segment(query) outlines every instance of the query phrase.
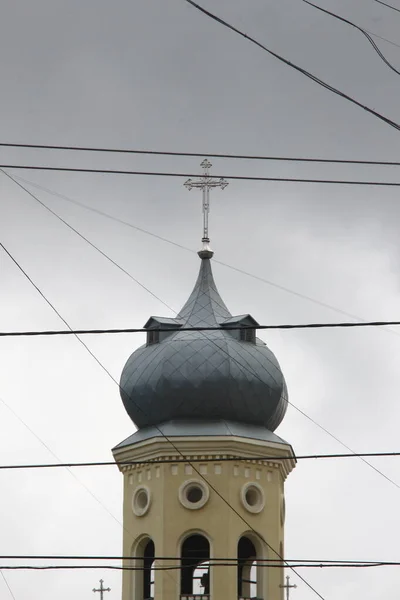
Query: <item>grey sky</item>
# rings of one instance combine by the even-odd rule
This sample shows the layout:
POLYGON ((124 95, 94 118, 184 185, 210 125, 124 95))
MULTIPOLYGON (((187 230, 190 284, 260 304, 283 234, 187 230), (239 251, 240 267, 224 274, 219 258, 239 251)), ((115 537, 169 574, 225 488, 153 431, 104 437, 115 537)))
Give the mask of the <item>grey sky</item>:
MULTIPOLYGON (((106 146, 192 151, 399 160, 400 133, 333 95, 194 10, 182 0, 108 1, 21 0, 3 3, 0 25, 1 141, 106 146)), ((399 295, 399 205, 397 189, 240 182, 234 180, 224 192, 213 193, 209 227, 217 259, 367 319, 398 319, 399 295)), ((291 401, 356 451, 398 451, 400 334, 375 330, 266 332, 263 336, 277 356, 287 379, 291 401)), ((123 408, 117 388, 76 340, 71 338, 1 339, 0 397, 62 461, 110 459, 110 449, 134 429, 123 408)), ((66 228, 5 176, 0 177, 0 239, 73 327, 142 326, 150 314, 169 315, 167 309, 66 228)), ((300 461, 287 483, 286 557, 316 559, 397 560, 399 490, 357 459, 337 461, 300 461)), ((289 59, 398 122, 400 78, 386 67, 361 34, 296 0, 205 0, 201 3, 289 59)), ((1 472, 0 554, 121 554, 122 528, 66 470, 1 472)), ((14 171, 19 175, 197 250, 201 234, 200 197, 193 191, 189 194, 178 179, 14 171)), ((191 291, 199 265, 197 256, 32 188, 33 192, 173 308, 179 309, 191 291)), ((260 323, 342 320, 343 316, 214 263, 214 274, 222 297, 233 313, 250 312, 260 323)), ((86 599, 101 576, 112 589, 108 600, 120 598, 120 573, 103 571, 5 573, 17 600, 86 599)), ((0 329, 60 328, 60 321, 4 254, 0 254, 1 293, 0 329)), ((370 600, 393 595, 398 589, 396 569, 307 570, 303 573, 327 600, 370 600)), ((0 149, 0 162, 198 172, 200 160, 75 154, 0 149)), ((212 160, 214 173, 273 176, 400 180, 395 168, 321 166, 212 160)), ((47 462, 55 458, 1 401, 0 463, 47 462)), ((319 1, 322 5, 399 44, 400 16, 371 0, 319 1)), ((343 451, 340 446, 291 407, 277 433, 292 443, 298 454, 343 451)), ((114 467, 73 471, 119 522, 122 518, 122 477, 114 467)), ((143 341, 140 335, 84 338, 117 380, 128 355, 143 341)), ((400 484, 400 460, 383 458, 372 462, 400 484)), ((378 40, 380 48, 400 68, 400 49, 378 40)), ((292 598, 310 600, 316 596, 301 583, 292 598)), ((8 590, 0 578, 0 598, 8 598, 8 590)))

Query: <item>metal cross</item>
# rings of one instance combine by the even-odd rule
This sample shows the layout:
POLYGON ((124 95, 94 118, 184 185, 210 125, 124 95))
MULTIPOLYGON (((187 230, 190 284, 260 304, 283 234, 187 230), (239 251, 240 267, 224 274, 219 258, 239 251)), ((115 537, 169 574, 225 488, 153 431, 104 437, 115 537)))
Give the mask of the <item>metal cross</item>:
POLYGON ((293 584, 294 585, 290 585, 289 580, 290 582, 290 577, 288 576, 286 576, 286 585, 281 585, 278 587, 285 589, 286 589, 286 600, 289 600, 289 595, 291 587, 292 588, 297 588, 297 585, 293 584))
POLYGON ((193 188, 197 188, 202 190, 203 210, 203 236, 202 240, 204 248, 207 248, 207 244, 209 244, 208 220, 208 216, 210 208, 209 201, 209 193, 210 189, 218 187, 224 189, 229 183, 223 178, 218 179, 210 177, 209 170, 212 165, 206 158, 201 162, 201 166, 204 170, 204 174, 197 180, 188 179, 184 184, 189 191, 193 188))
POLYGON ((93 588, 93 592, 99 592, 100 594, 100 600, 103 600, 103 593, 106 592, 110 592, 111 590, 111 588, 104 588, 103 585, 104 582, 101 578, 100 583, 100 587, 99 589, 93 588))

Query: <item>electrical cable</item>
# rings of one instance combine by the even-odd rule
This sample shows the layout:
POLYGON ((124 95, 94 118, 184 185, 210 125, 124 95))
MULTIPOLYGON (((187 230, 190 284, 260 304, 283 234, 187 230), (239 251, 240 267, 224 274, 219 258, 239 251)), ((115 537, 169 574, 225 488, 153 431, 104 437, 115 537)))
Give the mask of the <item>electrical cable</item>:
MULTIPOLYGON (((130 561, 133 557, 129 556, 85 555, 1 555, 0 560, 47 560, 56 561, 60 560, 89 561, 130 561)), ((290 563, 298 563, 309 564, 318 567, 321 565, 347 565, 362 566, 366 565, 371 566, 400 566, 400 561, 374 560, 312 559, 303 559, 298 558, 294 559, 286 559, 290 563)), ((215 562, 216 566, 219 563, 227 563, 236 565, 241 563, 241 559, 233 557, 213 557, 208 560, 215 562)), ((281 566, 282 561, 280 559, 266 558, 257 558, 256 561, 262 565, 271 565, 275 564, 281 566)), ((159 556, 157 555, 151 558, 158 561, 165 561, 180 560, 180 556, 159 556)), ((196 567, 199 560, 204 560, 204 556, 191 555, 189 558, 196 562, 196 567)))
MULTIPOLYGON (((261 534, 253 529, 246 519, 243 518, 235 509, 215 488, 200 472, 194 465, 192 465, 193 469, 202 477, 221 499, 227 506, 231 508, 244 523, 268 546, 272 551, 284 561, 283 557, 280 557, 279 553, 269 544, 261 534)), ((295 408, 302 414, 303 414, 319 427, 325 431, 335 439, 341 443, 336 437, 331 434, 302 411, 290 403, 295 408)), ((321 598, 323 598, 307 581, 298 573, 293 569, 292 569, 298 576, 307 585, 321 598)), ((398 487, 400 487, 372 465, 363 459, 366 463, 379 473, 398 487)), ((180 454, 179 450, 175 447, 172 441, 166 436, 160 431, 163 436, 176 450, 180 454)), ((36 199, 34 195, 28 191, 31 196, 36 199)), ((53 211, 51 212, 57 216, 57 214, 53 211)), ((351 452, 352 450, 346 446, 351 452)), ((14 179, 11 176, 10 179, 14 179)), ((18 182, 16 182, 18 186, 18 182)), ((21 187, 24 189, 22 185, 21 187)), ((189 460, 189 464, 191 464, 189 460)), ((39 203, 43 204, 42 202, 39 203)))
MULTIPOLYGON (((28 571, 68 570, 98 570, 102 569, 106 570, 129 571, 142 571, 146 569, 140 566, 112 565, 1 565, 0 570, 19 571, 23 570, 28 571)), ((399 567, 400 563, 389 563, 385 562, 379 563, 353 564, 344 564, 336 563, 332 564, 322 562, 318 564, 300 563, 290 563, 290 568, 315 568, 319 569, 326 568, 364 568, 387 567, 399 567)), ((184 565, 180 564, 164 566, 152 566, 150 571, 180 571, 191 567, 199 567, 198 563, 193 563, 193 565, 184 565)), ((230 567, 237 567, 240 561, 235 562, 215 562, 215 558, 205 563, 203 568, 230 567)), ((257 559, 257 565, 262 568, 274 568, 283 569, 288 568, 284 565, 275 563, 271 564, 265 564, 257 559)))
MULTIPOLYGON (((99 174, 126 175, 131 175, 161 177, 192 178, 198 176, 192 173, 172 172, 138 171, 126 170, 103 169, 68 167, 57 167, 43 166, 0 164, 0 170, 5 173, 4 169, 32 170, 62 172, 69 172, 99 174)), ((259 176, 221 175, 207 175, 211 179, 218 179, 223 178, 237 180, 248 181, 294 183, 345 185, 355 186, 392 187, 400 187, 400 182, 374 181, 345 180, 302 178, 265 177, 259 176)))
MULTIPOLYGON (((0 403, 4 405, 15 417, 39 442, 59 463, 57 464, 62 464, 60 459, 52 450, 36 433, 5 401, 1 396, 0 399, 0 403)), ((80 480, 70 469, 67 464, 64 467, 77 482, 85 489, 106 512, 122 527, 122 524, 109 510, 99 498, 87 487, 85 483, 80 480)))
MULTIPOLYGON (((332 434, 325 428, 310 417, 300 409, 288 400, 288 404, 289 404, 309 420, 329 435, 344 447, 351 452, 354 453, 354 451, 348 446, 342 442, 333 434, 332 434)), ((399 484, 387 476, 368 461, 364 458, 359 458, 368 465, 379 474, 387 480, 398 488, 400 488, 399 484)), ((20 187, 26 191, 31 197, 39 202, 44 208, 49 208, 33 194, 23 186, 19 182, 15 181, 13 177, 6 173, 3 173, 6 175, 20 187)), ((50 209, 51 213, 58 218, 59 218, 58 214, 50 209)), ((80 235, 75 228, 72 228, 73 231, 79 235, 80 235)), ((69 226, 65 220, 61 219, 63 223, 69 226)), ((112 377, 107 370, 105 371, 112 377)), ((113 377, 114 382, 118 384, 113 377)), ((253 373, 257 378, 257 374, 253 373)), ((99 363, 104 369, 104 366, 99 363)), ((76 337, 80 340, 81 339, 77 336, 76 337)), ((238 365, 241 367, 243 365, 238 365)))
POLYGON ((0 573, 11 596, 14 600, 16 600, 16 598, 5 576, 0 566, 0 573))
POLYGON ((400 124, 390 119, 345 93, 325 82, 310 72, 283 57, 262 44, 252 37, 246 34, 226 21, 207 10, 192 0, 183 0, 210 18, 259 47, 275 58, 304 75, 322 87, 343 98, 384 122, 395 129, 400 130, 400 124))
MULTIPOLYGON (((138 460, 116 461, 74 462, 44 463, 36 464, 0 464, 0 470, 50 469, 55 468, 61 468, 100 467, 124 465, 122 466, 147 465, 174 464, 181 463, 188 464, 188 460, 191 463, 203 463, 205 459, 200 459, 188 458, 183 455, 177 459, 167 458, 169 459, 138 460)), ((207 455, 209 461, 217 463, 230 462, 239 462, 254 463, 293 460, 307 460, 352 458, 373 457, 400 457, 400 452, 368 452, 366 453, 344 453, 316 454, 293 456, 274 455, 246 456, 237 455, 239 456, 226 457, 207 455)))
POLYGON ((398 48, 400 48, 400 44, 397 43, 392 41, 387 38, 375 33, 368 29, 364 28, 364 30, 368 32, 372 36, 382 40, 398 48))
MULTIPOLYGON (((151 328, 151 331, 159 332, 196 331, 200 332, 205 331, 222 331, 259 330, 291 330, 314 329, 337 329, 350 328, 369 327, 400 326, 400 321, 366 321, 364 322, 336 322, 314 323, 288 324, 245 326, 211 326, 189 327, 159 327, 151 328)), ((148 333, 150 329, 142 328, 113 328, 109 329, 89 329, 55 330, 4 331, 0 331, 0 337, 30 337, 68 335, 91 335, 114 334, 141 333, 148 333)))
MULTIPOLYGON (((49 194, 81 207, 92 212, 124 225, 132 229, 160 240, 187 251, 193 254, 197 254, 197 252, 183 245, 169 239, 137 226, 129 222, 78 201, 48 188, 32 182, 20 177, 16 176, 12 179, 17 179, 49 194)), ((365 320, 359 316, 352 313, 348 312, 282 285, 276 283, 219 260, 214 257, 213 262, 221 265, 232 270, 245 275, 270 286, 305 300, 309 301, 317 305, 348 317, 354 319, 365 322, 365 320)), ((399 336, 398 332, 380 327, 383 331, 399 336)))
MULTIPOLYGON (((211 153, 206 152, 202 153, 170 151, 140 150, 136 149, 72 146, 10 143, 0 142, 0 147, 8 147, 24 149, 42 149, 66 151, 91 152, 127 154, 142 155, 205 158, 237 159, 244 160, 271 161, 300 162, 338 164, 371 165, 380 166, 400 166, 400 162, 392 161, 359 160, 343 159, 333 159, 313 157, 288 157, 276 156, 211 153)), ((396 44, 385 38, 380 38, 390 43, 396 44)), ((379 36, 367 30, 366 31, 372 35, 379 36)))
POLYGON ((151 290, 144 285, 130 273, 122 267, 115 261, 76 229, 55 212, 37 197, 18 181, 13 178, 12 176, 2 169, 0 169, 1 172, 29 195, 37 202, 70 229, 97 251, 110 262, 126 275, 132 279, 135 283, 141 287, 167 308, 173 312, 175 312, 173 308, 172 308, 151 291, 151 290))
POLYGON ((393 71, 400 76, 400 71, 395 68, 387 59, 383 54, 380 49, 367 31, 361 27, 357 25, 351 21, 336 14, 313 3, 309 0, 301 0, 306 4, 313 7, 318 10, 333 17, 334 18, 355 28, 357 30, 363 35, 364 35, 373 47, 376 52, 386 65, 393 71))
MULTIPOLYGON (((0 246, 31 284, 50 307, 69 329, 71 329, 68 323, 35 283, 27 273, 1 242, 0 241, 0 246)), ((70 474, 111 517, 118 525, 122 527, 125 532, 131 533, 125 526, 106 506, 92 491, 84 482, 82 482, 67 466, 66 469, 70 474)), ((57 461, 62 462, 52 450, 0 396, 0 401, 35 437, 50 453, 57 461)), ((75 334, 76 338, 97 363, 118 386, 118 382, 84 342, 75 334)), ((3 173, 8 177, 13 180, 7 173, 3 173)), ((32 195, 28 190, 24 190, 29 194, 32 195)), ((21 185, 17 182, 14 182, 18 185, 21 185)))
MULTIPOLYGON (((225 498, 215 487, 211 482, 207 480, 197 467, 189 461, 187 461, 192 468, 209 486, 224 503, 229 508, 237 515, 256 536, 260 538, 263 543, 277 556, 286 564, 285 559, 269 543, 262 534, 255 530, 251 525, 225 498)), ((323 596, 299 573, 292 567, 288 565, 292 572, 296 574, 298 578, 322 600, 325 600, 323 596)), ((76 334, 76 337, 90 353, 94 357, 96 361, 115 383, 119 386, 119 384, 97 357, 93 354, 82 340, 76 334)), ((164 434, 157 424, 155 427, 166 441, 170 444, 179 455, 184 456, 173 441, 164 434)), ((57 315, 60 315, 35 284, 33 284, 45 300, 55 311, 57 315)), ((25 274, 25 272, 15 259, 11 255, 6 249, 7 253, 19 269, 25 274)), ((70 330, 71 329, 69 325, 63 317, 60 317, 70 330)), ((29 195, 35 199, 38 200, 32 193, 26 190, 29 195)), ((47 207, 40 200, 39 202, 42 206, 47 207)), ((4 174, 13 180, 13 178, 6 173, 4 174)), ((143 408, 136 405, 143 413, 143 408)), ((16 180, 15 183, 24 189, 16 180)), ((52 211, 51 212, 56 216, 58 215, 52 211)), ((33 283, 29 277, 27 278, 33 283)), ((0 245, 4 248, 3 244, 0 245)))
MULTIPOLYGON (((289 401, 287 402, 301 414, 339 443, 348 450, 353 453, 355 453, 354 450, 345 444, 338 438, 321 425, 299 408, 289 401)), ((400 489, 400 485, 396 482, 387 476, 381 471, 364 458, 359 457, 362 461, 388 481, 400 489)), ((5 173, 7 176, 28 193, 31 197, 39 202, 42 206, 46 208, 46 205, 41 201, 33 194, 27 190, 16 181, 15 181, 13 177, 5 173)), ((96 358, 96 360, 102 367, 111 378, 111 375, 100 362, 96 358)), ((57 214, 53 211, 51 211, 53 215, 59 218, 57 214)), ((112 378, 117 385, 119 383, 113 378, 112 378)), ((82 345, 83 343, 78 336, 75 336, 81 341, 82 345)), ((77 231, 73 227, 73 231, 77 233, 77 231)), ((165 438, 166 436, 160 430, 160 431, 165 438)), ((258 376, 254 371, 253 375, 258 376)), ((63 219, 62 220, 63 223, 67 224, 63 219)), ((236 359, 231 359, 237 362, 236 359)), ((241 368, 243 367, 238 363, 241 368)), ((172 446, 174 444, 171 442, 172 446)))
POLYGON ((397 12, 400 12, 400 9, 393 6, 384 2, 381 0, 374 0, 374 1, 391 9, 397 12))

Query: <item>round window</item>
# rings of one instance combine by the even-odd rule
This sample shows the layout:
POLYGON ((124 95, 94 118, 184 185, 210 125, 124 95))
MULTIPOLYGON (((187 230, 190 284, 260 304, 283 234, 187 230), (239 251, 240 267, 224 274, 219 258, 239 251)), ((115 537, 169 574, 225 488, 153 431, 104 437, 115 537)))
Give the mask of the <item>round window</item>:
POLYGON ((149 509, 151 501, 151 496, 150 491, 146 486, 142 486, 137 488, 134 492, 132 502, 133 511, 136 516, 142 516, 146 514, 149 509))
POLYGON ((259 484, 255 483, 247 483, 242 487, 241 494, 241 498, 243 506, 250 512, 254 513, 258 513, 262 511, 265 504, 265 500, 263 488, 259 484))
POLYGON ((185 482, 180 486, 179 491, 179 499, 182 505, 186 508, 193 509, 198 509, 204 506, 207 502, 209 498, 209 488, 204 482, 196 480, 190 480, 185 482))

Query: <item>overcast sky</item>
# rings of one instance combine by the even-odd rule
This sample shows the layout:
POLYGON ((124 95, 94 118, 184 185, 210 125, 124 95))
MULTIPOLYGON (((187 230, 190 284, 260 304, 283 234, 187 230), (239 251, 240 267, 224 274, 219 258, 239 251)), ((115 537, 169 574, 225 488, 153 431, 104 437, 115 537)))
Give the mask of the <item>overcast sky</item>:
MULTIPOLYGON (((0 141, 181 151, 386 160, 400 160, 400 133, 316 84, 201 14, 183 0, 107 0, 6 0, 1 3, 0 38, 0 141)), ((233 314, 250 313, 261 323, 345 320, 344 315, 277 288, 274 283, 365 319, 399 319, 400 287, 399 201, 397 188, 232 181, 226 190, 213 193, 209 229, 216 259, 271 282, 265 283, 216 263, 213 272, 221 294, 233 314)), ((0 413, 0 463, 110 460, 110 449, 134 431, 116 386, 75 338, 1 338, 0 413)), ((277 356, 287 380, 291 402, 357 452, 398 451, 400 333, 374 329, 263 332, 262 336, 277 356)), ((72 327, 141 327, 150 315, 172 316, 172 312, 103 257, 0 172, 0 240, 72 327)), ((286 557, 296 559, 398 560, 400 490, 357 458, 337 461, 300 461, 287 481, 286 557)), ((122 476, 115 467, 73 470, 1 471, 0 554, 120 555, 122 544, 122 476)), ((282 55, 398 122, 400 78, 382 62, 362 34, 297 0, 201 0, 204 5, 282 55)), ((197 251, 201 243, 200 194, 185 190, 182 179, 17 171, 11 173, 197 251)), ((113 221, 31 186, 30 190, 175 311, 186 301, 197 275, 200 259, 194 254, 113 221)), ((105 600, 119 600, 121 573, 104 571, 9 572, 5 574, 16 600, 85 600, 101 576, 112 589, 105 600)), ((0 330, 63 328, 63 324, 7 256, 2 252, 0 330)), ((0 163, 198 172, 200 159, 162 158, 0 149, 0 163)), ((398 595, 398 574, 395 568, 307 570, 301 572, 327 600, 371 600, 398 595)), ((400 181, 398 169, 214 160, 214 174, 400 181)), ((319 0, 319 4, 400 45, 400 15, 371 0, 319 0)), ((277 433, 291 443, 297 454, 340 452, 345 449, 291 406, 277 433)), ((85 342, 117 380, 129 354, 144 341, 141 335, 85 337, 85 342)), ((373 464, 400 485, 400 459, 373 459, 373 464)), ((400 49, 376 38, 387 58, 400 69, 400 49)), ((298 583, 292 599, 310 600, 316 597, 303 583, 298 583)), ((12 597, 0 578, 0 599, 12 597)))

